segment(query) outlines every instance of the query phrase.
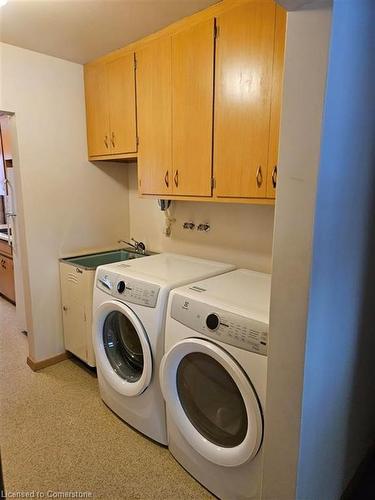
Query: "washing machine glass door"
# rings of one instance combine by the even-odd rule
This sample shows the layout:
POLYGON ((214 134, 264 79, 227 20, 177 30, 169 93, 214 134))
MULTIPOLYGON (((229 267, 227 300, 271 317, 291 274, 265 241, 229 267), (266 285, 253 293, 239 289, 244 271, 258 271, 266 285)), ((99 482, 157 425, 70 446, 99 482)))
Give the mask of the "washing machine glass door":
POLYGON ((97 364, 107 381, 120 393, 129 396, 136 396, 143 392, 150 383, 152 372, 152 357, 147 335, 140 320, 128 306, 118 301, 108 301, 100 306, 97 311, 95 317, 94 343, 97 356, 97 364))
POLYGON ((245 373, 235 360, 223 349, 212 342, 201 339, 186 339, 176 344, 163 358, 160 371, 162 389, 169 414, 189 444, 205 458, 216 464, 226 466, 238 466, 253 458, 257 453, 261 443, 263 428, 261 409, 253 388, 245 373))

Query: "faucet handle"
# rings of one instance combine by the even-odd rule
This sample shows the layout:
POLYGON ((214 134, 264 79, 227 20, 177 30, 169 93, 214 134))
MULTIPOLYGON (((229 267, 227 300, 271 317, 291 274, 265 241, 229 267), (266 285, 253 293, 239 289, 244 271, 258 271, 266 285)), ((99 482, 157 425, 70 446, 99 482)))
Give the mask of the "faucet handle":
POLYGON ((133 247, 137 253, 138 252, 144 254, 146 250, 145 244, 143 242, 139 242, 133 238, 131 238, 131 241, 134 243, 131 243, 125 240, 118 240, 118 243, 124 243, 131 247, 133 247))
POLYGON ((138 249, 141 253, 145 253, 146 248, 144 243, 140 241, 138 241, 133 238, 131 238, 135 245, 136 249, 137 251, 138 249))
POLYGON ((143 253, 144 254, 146 250, 145 244, 143 242, 135 240, 134 238, 130 238, 132 239, 130 240, 134 242, 134 246, 137 252, 143 253))

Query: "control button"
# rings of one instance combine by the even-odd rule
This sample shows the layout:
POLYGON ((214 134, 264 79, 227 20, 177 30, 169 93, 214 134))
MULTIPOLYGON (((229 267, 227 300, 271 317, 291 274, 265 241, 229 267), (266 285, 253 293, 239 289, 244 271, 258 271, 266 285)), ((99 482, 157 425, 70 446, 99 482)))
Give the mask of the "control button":
POLYGON ((122 294, 125 290, 126 286, 124 281, 119 281, 119 283, 117 285, 117 289, 120 294, 122 294))
POLYGON ((109 290, 113 289, 112 288, 112 285, 108 276, 106 274, 103 278, 99 278, 98 280, 103 286, 109 290))
POLYGON ((206 323, 207 327, 211 330, 217 330, 218 326, 219 328, 220 320, 217 314, 209 314, 206 319, 206 323))

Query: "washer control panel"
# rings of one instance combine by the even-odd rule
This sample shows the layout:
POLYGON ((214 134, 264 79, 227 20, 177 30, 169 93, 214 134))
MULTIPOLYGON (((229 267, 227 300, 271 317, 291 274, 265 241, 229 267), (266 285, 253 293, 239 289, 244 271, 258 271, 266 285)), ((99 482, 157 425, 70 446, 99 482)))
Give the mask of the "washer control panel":
POLYGON ((211 338, 230 345, 266 356, 267 355, 268 335, 268 327, 265 323, 261 322, 211 306, 207 304, 177 294, 173 296, 171 308, 171 317, 182 324, 194 330, 211 338))
POLYGON ((116 298, 127 302, 154 308, 156 306, 160 287, 156 285, 132 278, 128 278, 114 273, 109 273, 104 270, 99 270, 97 277, 97 281, 96 286, 101 290, 116 298))

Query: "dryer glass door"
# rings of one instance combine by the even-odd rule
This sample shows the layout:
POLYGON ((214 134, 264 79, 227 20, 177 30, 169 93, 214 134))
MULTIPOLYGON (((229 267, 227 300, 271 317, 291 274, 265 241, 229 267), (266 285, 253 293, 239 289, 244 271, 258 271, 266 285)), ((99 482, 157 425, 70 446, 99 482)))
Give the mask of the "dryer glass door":
POLYGON ((212 342, 203 339, 189 338, 179 342, 164 355, 161 365, 160 378, 163 395, 165 399, 169 418, 173 419, 174 423, 189 444, 201 455, 215 464, 232 467, 238 466, 254 458, 260 447, 263 430, 263 424, 260 404, 251 383, 242 368, 225 349, 212 342))

